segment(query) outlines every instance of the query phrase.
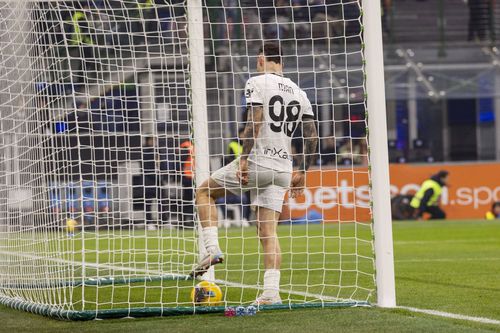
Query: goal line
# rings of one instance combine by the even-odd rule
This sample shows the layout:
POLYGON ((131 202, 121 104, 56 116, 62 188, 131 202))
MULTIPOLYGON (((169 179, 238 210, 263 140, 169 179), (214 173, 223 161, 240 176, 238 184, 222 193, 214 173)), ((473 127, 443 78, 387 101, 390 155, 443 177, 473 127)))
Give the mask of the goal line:
MULTIPOLYGON (((172 308, 167 307, 157 308, 152 307, 142 308, 87 310, 82 311, 72 310, 54 309, 42 304, 35 304, 20 300, 15 300, 5 297, 0 297, 0 303, 17 309, 61 319, 78 320, 86 320, 131 317, 162 316, 201 313, 215 313, 224 311, 225 306, 191 306, 172 308)), ((104 277, 98 278, 90 278, 85 280, 63 281, 46 287, 61 287, 100 286, 162 281, 187 280, 193 279, 188 275, 176 274, 166 274, 161 271, 87 262, 80 262, 58 258, 52 258, 6 251, 0 251, 0 255, 16 256, 31 259, 49 261, 62 264, 79 265, 99 269, 99 268, 117 271, 125 271, 133 273, 146 274, 149 276, 125 278, 104 277)), ((348 307, 371 306, 369 302, 350 300, 312 293, 280 288, 280 293, 313 298, 317 301, 262 306, 258 309, 263 310, 296 309, 303 308, 348 307)), ((262 290, 261 286, 233 282, 215 278, 214 282, 224 286, 246 289, 262 290)), ((37 283, 36 287, 41 287, 37 283)))

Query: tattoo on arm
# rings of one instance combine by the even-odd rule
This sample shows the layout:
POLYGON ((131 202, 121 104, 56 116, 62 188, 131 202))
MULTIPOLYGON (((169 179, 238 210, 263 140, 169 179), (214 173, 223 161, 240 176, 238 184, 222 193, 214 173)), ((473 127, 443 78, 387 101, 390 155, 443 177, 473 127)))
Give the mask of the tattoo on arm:
POLYGON ((247 109, 248 114, 247 119, 246 125, 243 133, 242 140, 243 149, 241 157, 243 159, 247 159, 254 145, 255 139, 259 134, 260 129, 263 123, 263 110, 262 106, 248 106, 247 109))
POLYGON ((316 152, 318 140, 317 132, 314 119, 308 118, 303 120, 302 126, 303 130, 302 129, 304 141, 303 155, 304 155, 299 171, 300 170, 304 172, 308 170, 311 165, 315 163, 316 157, 316 152))

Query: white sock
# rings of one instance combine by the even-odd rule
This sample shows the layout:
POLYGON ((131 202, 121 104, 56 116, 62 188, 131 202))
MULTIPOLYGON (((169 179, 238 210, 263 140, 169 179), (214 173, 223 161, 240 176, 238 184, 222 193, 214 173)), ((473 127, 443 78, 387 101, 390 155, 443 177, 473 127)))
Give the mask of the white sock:
POLYGON ((220 252, 218 240, 218 228, 216 227, 207 227, 202 229, 202 235, 205 247, 209 253, 211 253, 220 252))
POLYGON ((277 296, 279 296, 280 278, 280 270, 276 269, 267 269, 264 274, 264 291, 262 295, 265 297, 273 298, 277 296))

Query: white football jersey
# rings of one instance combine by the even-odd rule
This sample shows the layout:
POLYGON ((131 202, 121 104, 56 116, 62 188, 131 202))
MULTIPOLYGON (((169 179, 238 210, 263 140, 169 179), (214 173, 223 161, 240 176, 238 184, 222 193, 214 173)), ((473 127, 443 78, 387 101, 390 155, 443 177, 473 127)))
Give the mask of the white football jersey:
POLYGON ((277 74, 267 73, 249 79, 246 84, 245 91, 246 102, 247 106, 263 106, 264 117, 264 124, 261 126, 259 134, 255 141, 254 146, 249 156, 249 160, 263 167, 279 171, 292 172, 293 168, 293 162, 291 154, 291 143, 293 134, 304 117, 314 117, 314 115, 311 104, 307 97, 306 93, 301 89, 291 80, 277 74))

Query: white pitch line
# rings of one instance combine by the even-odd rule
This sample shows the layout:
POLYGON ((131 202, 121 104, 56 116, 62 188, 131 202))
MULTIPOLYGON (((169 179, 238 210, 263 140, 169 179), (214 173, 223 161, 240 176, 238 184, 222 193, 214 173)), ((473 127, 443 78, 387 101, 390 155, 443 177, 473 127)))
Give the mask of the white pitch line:
MULTIPOLYGON (((0 251, 0 254, 17 256, 30 259, 45 260, 60 263, 86 266, 96 268, 104 268, 116 271, 127 271, 135 273, 144 273, 159 276, 165 275, 166 272, 145 269, 141 269, 95 263, 83 262, 79 262, 58 258, 52 258, 12 252, 4 251, 0 251)), ((323 301, 342 302, 355 302, 354 300, 350 300, 333 297, 325 295, 315 294, 304 292, 296 291, 289 289, 279 289, 280 292, 299 296, 316 298, 323 301)), ((250 285, 227 281, 225 280, 215 280, 215 282, 229 286, 250 289, 262 290, 263 287, 255 285, 250 285)), ((170 274, 180 276, 184 276, 186 275, 167 273, 170 274)))
MULTIPOLYGON (((136 273, 143 273, 153 275, 159 275, 166 274, 159 271, 146 269, 140 269, 128 267, 109 265, 96 263, 84 262, 79 262, 58 258, 54 258, 38 256, 26 254, 9 252, 7 251, 0 251, 0 254, 12 255, 27 258, 29 259, 46 260, 58 263, 68 264, 80 266, 85 266, 95 268, 103 268, 112 270, 117 271, 126 271, 136 273)), ((171 275, 185 276, 181 274, 173 274, 171 275)))
POLYGON ((397 308, 407 310, 412 312, 421 313, 448 318, 452 319, 456 319, 469 321, 487 324, 491 324, 500 325, 500 320, 492 319, 483 317, 479 317, 464 315, 445 312, 436 310, 422 309, 410 307, 402 306, 397 306, 397 308))
POLYGON ((467 239, 459 240, 437 240, 415 241, 394 241, 394 244, 401 245, 412 245, 431 244, 435 243, 446 244, 470 244, 490 242, 495 243, 499 240, 492 238, 488 238, 490 239, 471 240, 467 239))
POLYGON ((500 257, 487 257, 483 258, 475 257, 471 257, 467 258, 440 258, 418 259, 407 259, 395 260, 395 262, 403 262, 401 263, 410 262, 452 262, 461 261, 459 262, 468 261, 499 261, 500 257))

